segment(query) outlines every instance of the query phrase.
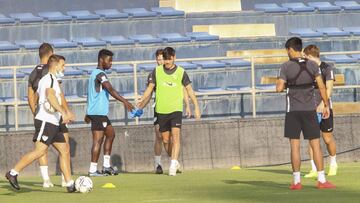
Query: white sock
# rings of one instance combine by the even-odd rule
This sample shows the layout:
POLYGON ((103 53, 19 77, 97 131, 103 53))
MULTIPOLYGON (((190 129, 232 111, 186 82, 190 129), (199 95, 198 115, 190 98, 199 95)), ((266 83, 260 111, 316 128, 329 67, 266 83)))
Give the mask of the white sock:
POLYGON ((326 182, 325 173, 324 171, 318 171, 318 181, 322 183, 325 183, 326 182))
POLYGON ((154 156, 155 160, 155 165, 162 165, 161 162, 161 156, 154 156))
POLYGON ((330 156, 330 166, 336 166, 337 164, 336 159, 336 155, 332 156, 330 156))
POLYGON ((177 160, 172 159, 171 162, 171 166, 175 166, 178 162, 177 160))
POLYGON ((75 183, 73 182, 75 181, 71 180, 67 182, 66 185, 68 187, 73 185, 75 183))
POLYGON ((63 172, 61 175, 62 179, 62 182, 66 182, 65 179, 64 174, 63 176, 63 172))
POLYGON ((294 183, 295 185, 301 182, 300 173, 301 172, 293 172, 294 183))
POLYGON ((312 171, 317 171, 317 170, 314 160, 309 161, 311 162, 311 165, 312 171))
POLYGON ((110 167, 110 155, 104 155, 104 159, 103 166, 107 168, 110 167))
POLYGON ((96 172, 97 170, 97 163, 92 162, 91 161, 90 166, 89 172, 92 173, 96 172))
POLYGON ((10 175, 14 176, 19 175, 19 172, 15 171, 16 170, 12 169, 11 168, 10 175))
POLYGON ((40 166, 40 172, 43 179, 43 181, 49 180, 50 178, 48 174, 48 166, 40 166))

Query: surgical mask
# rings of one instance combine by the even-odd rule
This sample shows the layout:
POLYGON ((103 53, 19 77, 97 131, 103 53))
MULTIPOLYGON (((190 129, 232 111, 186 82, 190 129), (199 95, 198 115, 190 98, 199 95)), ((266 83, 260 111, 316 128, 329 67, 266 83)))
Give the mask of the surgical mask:
POLYGON ((55 75, 55 77, 58 78, 56 79, 61 81, 64 76, 64 73, 61 71, 57 71, 55 75))

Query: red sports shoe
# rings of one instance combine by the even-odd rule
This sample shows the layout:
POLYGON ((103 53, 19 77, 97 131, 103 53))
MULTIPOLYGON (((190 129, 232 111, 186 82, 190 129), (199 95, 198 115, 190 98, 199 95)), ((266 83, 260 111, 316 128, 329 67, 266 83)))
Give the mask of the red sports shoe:
POLYGON ((327 189, 336 188, 336 186, 331 183, 328 181, 327 181, 323 183, 322 183, 318 181, 317 186, 315 186, 319 189, 327 189))
POLYGON ((290 189, 293 190, 301 190, 302 188, 302 184, 300 183, 296 183, 298 184, 291 184, 290 189))

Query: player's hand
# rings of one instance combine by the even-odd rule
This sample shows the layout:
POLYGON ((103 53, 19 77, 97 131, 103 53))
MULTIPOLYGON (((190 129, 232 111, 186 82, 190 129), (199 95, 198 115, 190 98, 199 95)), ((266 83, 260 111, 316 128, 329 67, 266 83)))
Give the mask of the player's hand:
POLYGON ((187 118, 191 118, 191 114, 192 115, 190 107, 186 107, 185 112, 186 112, 186 116, 187 118))
POLYGON ((75 115, 72 111, 68 111, 70 122, 72 122, 76 120, 76 116, 75 115))
POLYGON ((324 106, 323 100, 317 107, 317 110, 315 110, 319 113, 323 112, 324 106))
POLYGON ((328 106, 327 106, 323 108, 322 114, 322 118, 324 119, 328 119, 330 115, 330 110, 328 106))
POLYGON ((196 120, 200 120, 201 117, 200 110, 199 108, 195 108, 194 115, 196 120))
POLYGON ((126 100, 124 103, 125 108, 130 112, 131 110, 135 108, 131 103, 126 100))
POLYGON ((64 112, 66 113, 62 114, 62 119, 63 119, 62 123, 65 124, 67 124, 71 122, 71 116, 68 112, 64 112))
POLYGON ((143 99, 144 98, 140 97, 136 99, 136 106, 137 108, 141 108, 142 107, 143 99))
POLYGON ((85 115, 84 120, 85 123, 88 124, 91 122, 90 117, 89 119, 88 115, 85 115))

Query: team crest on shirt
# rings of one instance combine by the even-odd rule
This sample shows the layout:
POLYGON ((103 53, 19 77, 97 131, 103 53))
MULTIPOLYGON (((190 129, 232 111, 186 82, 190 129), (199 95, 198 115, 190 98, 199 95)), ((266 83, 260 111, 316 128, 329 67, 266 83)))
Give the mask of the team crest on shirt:
POLYGON ((46 142, 48 140, 48 136, 44 135, 42 135, 42 140, 46 142))
POLYGON ((107 122, 102 122, 103 127, 106 128, 107 126, 107 122))

